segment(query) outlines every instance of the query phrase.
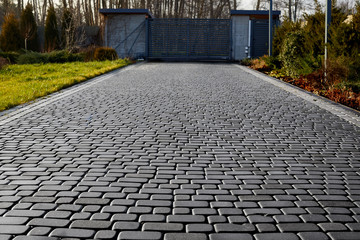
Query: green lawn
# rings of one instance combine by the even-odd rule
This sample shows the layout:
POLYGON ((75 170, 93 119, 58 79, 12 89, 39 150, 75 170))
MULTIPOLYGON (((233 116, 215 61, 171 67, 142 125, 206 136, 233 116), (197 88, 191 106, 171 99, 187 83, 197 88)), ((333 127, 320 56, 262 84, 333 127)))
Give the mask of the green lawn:
POLYGON ((77 62, 58 64, 40 64, 18 65, 8 65, 0 70, 0 111, 2 111, 18 105, 23 104, 67 87, 94 77, 110 71, 127 65, 132 61, 120 59, 115 61, 91 62, 77 62))

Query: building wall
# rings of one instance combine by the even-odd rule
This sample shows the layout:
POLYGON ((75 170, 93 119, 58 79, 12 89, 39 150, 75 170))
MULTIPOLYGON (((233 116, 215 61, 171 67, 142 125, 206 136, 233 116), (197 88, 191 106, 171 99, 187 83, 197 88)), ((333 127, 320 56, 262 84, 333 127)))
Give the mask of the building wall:
POLYGON ((248 46, 249 32, 249 16, 238 16, 234 15, 231 17, 232 21, 232 56, 233 60, 241 60, 247 57, 247 55, 245 51, 248 46))
POLYGON ((117 51, 119 58, 131 57, 132 58, 144 58, 146 49, 146 26, 145 22, 146 18, 145 14, 110 14, 105 17, 104 41, 104 45, 113 48, 117 51))

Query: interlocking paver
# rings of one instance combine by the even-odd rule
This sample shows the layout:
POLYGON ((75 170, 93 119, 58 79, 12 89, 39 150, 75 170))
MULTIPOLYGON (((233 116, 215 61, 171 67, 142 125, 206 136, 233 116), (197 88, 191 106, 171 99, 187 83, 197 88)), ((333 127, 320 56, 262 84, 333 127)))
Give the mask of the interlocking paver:
POLYGON ((94 235, 95 231, 94 230, 82 229, 75 229, 59 228, 55 228, 50 234, 51 237, 71 238, 90 238, 94 235))
POLYGON ((206 234, 200 233, 166 233, 164 237, 164 240, 185 240, 189 239, 196 240, 206 240, 208 239, 206 234))
POLYGON ((9 234, 11 235, 22 234, 26 233, 29 228, 30 228, 29 226, 13 225, 0 225, 0 234, 9 234))
POLYGON ((110 227, 111 226, 111 222, 109 221, 89 220, 76 220, 71 223, 70 228, 90 229, 106 229, 110 227))
POLYGON ((359 119, 358 114, 347 112, 333 114, 318 104, 321 100, 309 95, 307 101, 287 91, 288 86, 279 87, 269 83, 270 80, 257 77, 233 65, 196 63, 148 63, 135 66, 125 71, 115 72, 105 80, 94 80, 82 87, 64 91, 65 95, 55 94, 57 101, 44 100, 24 108, 30 110, 21 115, 15 111, 13 116, 0 117, 0 238, 32 239, 36 237, 74 239, 245 239, 358 239, 360 217, 360 163, 360 128, 344 120, 344 115, 359 119))
POLYGON ((252 235, 243 233, 224 233, 222 234, 210 234, 210 240, 253 240, 253 239, 252 235))
POLYGON ((122 231, 118 236, 118 240, 160 240, 162 235, 161 234, 160 232, 148 232, 142 231, 144 232, 138 231, 122 231))

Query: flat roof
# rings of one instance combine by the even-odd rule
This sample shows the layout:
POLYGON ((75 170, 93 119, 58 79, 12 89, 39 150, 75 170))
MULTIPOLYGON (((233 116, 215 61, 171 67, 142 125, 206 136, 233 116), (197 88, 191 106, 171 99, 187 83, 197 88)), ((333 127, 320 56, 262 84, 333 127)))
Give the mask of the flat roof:
MULTIPOLYGON (((269 11, 267 10, 231 10, 230 14, 233 15, 269 15, 269 11)), ((281 13, 281 11, 273 11, 273 15, 280 15, 281 13)))
POLYGON ((145 14, 152 18, 154 18, 148 9, 101 9, 100 8, 99 13, 104 15, 113 14, 145 14))

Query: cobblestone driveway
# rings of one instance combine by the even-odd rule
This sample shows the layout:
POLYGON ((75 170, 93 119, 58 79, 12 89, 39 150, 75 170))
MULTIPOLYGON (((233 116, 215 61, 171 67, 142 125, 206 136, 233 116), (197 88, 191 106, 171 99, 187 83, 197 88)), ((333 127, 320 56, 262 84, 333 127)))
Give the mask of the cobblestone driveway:
POLYGON ((352 239, 360 239, 360 129, 325 110, 247 73, 234 65, 219 64, 147 63, 135 66, 130 70, 117 72, 115 76, 45 105, 9 122, 0 124, 0 239, 100 239, 233 240, 352 239))

